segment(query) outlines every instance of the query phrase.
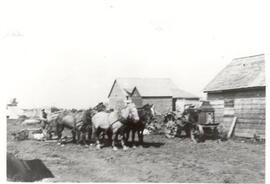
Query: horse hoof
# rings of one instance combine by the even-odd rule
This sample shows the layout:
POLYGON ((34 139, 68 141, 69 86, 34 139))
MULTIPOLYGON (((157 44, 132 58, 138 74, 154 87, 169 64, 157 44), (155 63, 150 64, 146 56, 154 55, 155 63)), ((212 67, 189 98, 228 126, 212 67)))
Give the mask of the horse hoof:
POLYGON ((64 147, 66 145, 62 144, 61 143, 61 147, 64 147))
POLYGON ((117 147, 113 147, 113 150, 116 151, 119 149, 117 147))
POLYGON ((101 149, 101 147, 102 146, 98 145, 97 144, 96 149, 100 150, 98 149, 101 149))
POLYGON ((87 148, 90 146, 86 144, 83 146, 87 148))
POLYGON ((138 148, 134 145, 134 146, 131 147, 134 149, 138 148))
POLYGON ((128 150, 128 147, 124 146, 123 149, 124 151, 128 150))
POLYGON ((57 145, 61 145, 60 141, 59 143, 58 141, 57 145))

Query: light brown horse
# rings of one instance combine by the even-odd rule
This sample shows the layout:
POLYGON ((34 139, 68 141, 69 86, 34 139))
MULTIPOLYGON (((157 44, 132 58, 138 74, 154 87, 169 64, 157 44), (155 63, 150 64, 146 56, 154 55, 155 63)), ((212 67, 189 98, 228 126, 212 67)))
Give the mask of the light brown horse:
POLYGON ((92 138, 91 137, 91 130, 92 120, 91 122, 92 114, 92 109, 88 109, 88 110, 77 112, 65 111, 60 113, 57 117, 57 118, 50 122, 49 123, 46 129, 47 129, 47 134, 51 134, 53 131, 57 136, 61 144, 62 131, 63 133, 64 128, 70 129, 72 134, 72 139, 74 143, 84 142, 82 143, 86 145, 86 141, 85 138, 87 133, 88 139, 92 138), (80 135, 83 134, 82 136, 80 135))
POLYGON ((100 150, 100 140, 99 135, 102 130, 106 133, 112 143, 113 150, 117 150, 116 143, 118 135, 120 135, 121 144, 124 150, 128 149, 127 148, 125 144, 125 140, 124 136, 125 130, 125 124, 129 123, 130 121, 135 122, 135 123, 139 121, 139 116, 135 104, 131 103, 126 106, 126 107, 119 111, 107 112, 99 112, 93 116, 92 121, 92 131, 93 135, 96 140, 96 148, 100 150))

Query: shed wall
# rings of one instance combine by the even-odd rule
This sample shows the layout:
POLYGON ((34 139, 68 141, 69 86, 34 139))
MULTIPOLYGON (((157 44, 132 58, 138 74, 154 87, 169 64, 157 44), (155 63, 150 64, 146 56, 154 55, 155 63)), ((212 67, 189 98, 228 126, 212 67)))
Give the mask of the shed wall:
POLYGON ((176 105, 175 103, 176 107, 176 111, 178 111, 182 113, 184 112, 185 105, 190 104, 197 106, 199 103, 199 99, 176 99, 176 105))
POLYGON ((265 138, 265 89, 253 89, 251 90, 243 90, 215 93, 208 93, 207 97, 211 104, 215 109, 215 116, 216 122, 222 123, 225 128, 229 130, 233 118, 234 116, 238 117, 234 133, 234 135, 241 137, 253 137, 255 134, 265 138))
POLYGON ((148 104, 154 104, 155 108, 155 109, 157 112, 158 113, 166 113, 170 111, 172 111, 172 98, 170 97, 152 97, 154 98, 149 97, 145 98, 147 97, 142 97, 142 101, 143 105, 148 104))

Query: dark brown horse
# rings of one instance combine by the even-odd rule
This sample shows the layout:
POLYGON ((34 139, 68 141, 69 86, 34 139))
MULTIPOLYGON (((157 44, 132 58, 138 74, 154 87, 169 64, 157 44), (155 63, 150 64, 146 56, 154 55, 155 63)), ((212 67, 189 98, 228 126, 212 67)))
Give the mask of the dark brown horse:
POLYGON ((137 123, 131 122, 126 125, 126 141, 128 141, 130 132, 131 130, 132 134, 132 138, 131 143, 133 148, 135 148, 136 147, 134 143, 135 143, 135 135, 137 132, 139 145, 143 146, 143 141, 144 135, 143 133, 146 126, 151 121, 154 116, 154 114, 153 105, 152 105, 147 104, 140 108, 137 108, 140 120, 137 123))

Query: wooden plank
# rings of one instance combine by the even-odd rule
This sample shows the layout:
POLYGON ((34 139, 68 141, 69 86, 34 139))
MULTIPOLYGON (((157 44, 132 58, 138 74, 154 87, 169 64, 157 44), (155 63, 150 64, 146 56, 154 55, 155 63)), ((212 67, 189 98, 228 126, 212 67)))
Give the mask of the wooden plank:
POLYGON ((235 129, 235 136, 244 137, 248 137, 253 138, 255 134, 256 135, 260 135, 263 136, 265 135, 265 131, 261 131, 252 129, 235 129))
POLYGON ((235 103, 234 106, 234 107, 237 106, 260 106, 258 107, 263 106, 261 107, 265 106, 266 103, 258 102, 237 102, 239 103, 235 103))
POLYGON ((248 109, 244 109, 244 108, 239 109, 235 108, 235 110, 234 108, 235 112, 244 113, 265 113, 265 108, 259 109, 252 108, 248 109))
POLYGON ((252 138, 254 137, 254 134, 247 132, 235 132, 235 136, 239 137, 252 138))
POLYGON ((251 125, 253 124, 238 124, 237 122, 236 128, 239 129, 250 129, 261 130, 265 130, 265 125, 261 125, 255 124, 251 125))
POLYGON ((236 116, 242 119, 254 119, 265 120, 265 114, 247 114, 235 113, 235 117, 236 116))
POLYGON ((260 115, 256 114, 247 114, 235 113, 235 117, 236 116, 242 119, 265 119, 265 114, 258 114, 260 115))
POLYGON ((240 134, 247 134, 248 136, 249 137, 253 137, 256 132, 256 130, 254 129, 237 129, 236 127, 235 131, 235 135, 238 136, 240 134))
POLYGON ((247 130, 252 131, 250 130, 255 131, 265 131, 265 130, 262 126, 262 128, 246 127, 239 128, 238 123, 237 124, 235 128, 235 131, 239 132, 242 131, 240 132, 245 131, 249 131, 247 130))
POLYGON ((267 107, 265 105, 257 104, 248 104, 246 105, 242 104, 244 105, 240 104, 242 105, 238 104, 240 105, 235 105, 234 108, 237 109, 252 109, 250 108, 255 109, 263 109, 267 107))
POLYGON ((237 120, 237 126, 240 127, 252 127, 256 128, 256 127, 260 128, 261 127, 265 127, 265 123, 263 122, 258 121, 252 122, 244 122, 237 120))
POLYGON ((243 113, 241 114, 246 113, 250 114, 249 113, 259 114, 257 113, 265 114, 265 109, 234 109, 236 113, 243 113))
POLYGON ((227 135, 227 138, 231 138, 231 136, 235 127, 237 119, 237 117, 234 117, 231 125, 229 131, 227 135))
POLYGON ((238 118, 238 122, 243 123, 258 123, 265 124, 265 119, 250 119, 238 118))
POLYGON ((253 97, 249 98, 235 98, 235 101, 241 101, 245 102, 256 101, 265 101, 265 97, 253 97))
POLYGON ((265 124, 265 119, 247 119, 239 118, 238 116, 238 123, 243 124, 265 124))
POLYGON ((267 108, 265 106, 253 105, 244 105, 242 106, 234 106, 234 109, 248 109, 246 110, 255 109, 259 109, 259 110, 267 108))

